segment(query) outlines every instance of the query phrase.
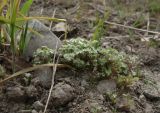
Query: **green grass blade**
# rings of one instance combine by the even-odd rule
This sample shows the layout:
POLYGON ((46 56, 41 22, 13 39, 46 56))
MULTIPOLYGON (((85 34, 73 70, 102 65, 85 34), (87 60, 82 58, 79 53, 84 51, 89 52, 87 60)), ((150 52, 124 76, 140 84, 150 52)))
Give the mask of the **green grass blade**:
POLYGON ((31 4, 32 6, 33 0, 27 0, 22 7, 20 11, 20 13, 24 14, 22 15, 27 15, 29 11, 31 4))
MULTIPOLYGON (((15 32, 16 28, 15 30, 16 26, 15 28, 16 23, 16 19, 20 4, 21 0, 13 0, 15 1, 11 2, 11 6, 12 12, 11 10, 11 15, 10 22, 11 20, 10 27, 10 33, 11 41, 12 55, 13 63, 14 61, 15 62, 16 48, 17 50, 16 46, 18 45, 14 44, 17 42, 15 35, 15 32)), ((14 73, 15 71, 15 67, 14 62, 12 67, 13 71, 14 73)))
POLYGON ((10 20, 2 16, 0 16, 0 24, 10 24, 10 20))
POLYGON ((22 18, 18 18, 17 17, 16 22, 24 21, 27 21, 35 19, 42 20, 48 20, 58 22, 63 21, 61 22, 66 22, 66 20, 64 19, 55 18, 47 17, 23 17, 22 18))
POLYGON ((7 4, 7 0, 0 0, 0 14, 2 11, 3 7, 7 4))
POLYGON ((26 41, 27 37, 28 25, 28 21, 25 26, 25 28, 26 29, 22 30, 22 35, 21 35, 19 47, 20 53, 24 53, 23 52, 26 47, 26 45, 29 43, 25 43, 28 41, 26 41))

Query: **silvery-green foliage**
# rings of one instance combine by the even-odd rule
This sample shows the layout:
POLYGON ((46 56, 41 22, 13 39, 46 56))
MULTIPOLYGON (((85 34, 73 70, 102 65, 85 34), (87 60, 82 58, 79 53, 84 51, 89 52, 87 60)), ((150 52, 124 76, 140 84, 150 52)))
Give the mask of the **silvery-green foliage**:
POLYGON ((125 75, 123 76, 131 75, 134 71, 134 67, 133 65, 135 61, 134 62, 133 58, 126 54, 122 52, 118 52, 116 49, 110 48, 102 48, 101 46, 97 47, 97 43, 99 43, 95 40, 93 41, 89 41, 81 38, 77 38, 75 39, 67 40, 63 46, 61 47, 59 52, 61 57, 61 61, 62 63, 66 63, 71 65, 75 68, 80 70, 80 69, 84 70, 85 69, 89 69, 96 72, 99 76, 104 77, 113 75, 114 76, 125 75))
POLYGON ((95 47, 96 43, 99 43, 96 41, 90 41, 80 38, 76 38, 78 39, 73 39, 66 41, 64 45, 61 47, 59 51, 60 51, 61 60, 62 62, 74 65, 75 67, 80 69, 85 68, 93 68, 93 67, 96 63, 96 61, 98 53, 97 49, 95 47))
POLYGON ((54 52, 53 50, 45 46, 40 47, 42 48, 37 49, 36 53, 35 51, 34 54, 33 59, 34 57, 33 62, 35 64, 40 64, 51 63, 52 61, 53 56, 54 52))

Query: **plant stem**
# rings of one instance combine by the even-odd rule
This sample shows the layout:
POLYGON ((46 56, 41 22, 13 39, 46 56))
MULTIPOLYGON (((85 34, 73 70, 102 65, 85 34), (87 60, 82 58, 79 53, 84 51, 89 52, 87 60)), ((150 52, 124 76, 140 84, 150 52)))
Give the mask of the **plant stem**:
POLYGON ((11 44, 12 52, 12 56, 13 64, 12 65, 13 73, 15 73, 15 46, 14 33, 14 28, 15 28, 14 24, 11 24, 11 35, 10 33, 11 39, 11 44))

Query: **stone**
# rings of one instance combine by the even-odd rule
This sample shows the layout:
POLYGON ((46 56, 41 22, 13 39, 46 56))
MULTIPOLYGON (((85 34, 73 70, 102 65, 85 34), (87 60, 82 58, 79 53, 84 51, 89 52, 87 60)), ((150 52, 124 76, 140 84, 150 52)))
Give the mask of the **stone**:
POLYGON ((36 88, 34 87, 36 86, 30 85, 31 86, 27 87, 25 91, 26 91, 27 97, 32 98, 36 98, 38 96, 38 92, 36 88))
POLYGON ((37 85, 35 84, 39 85, 37 84, 41 85, 46 88, 49 88, 51 84, 52 80, 52 73, 53 75, 52 71, 53 73, 52 68, 48 67, 44 67, 46 68, 42 68, 34 71, 33 76, 36 78, 32 79, 31 83, 37 85))
POLYGON ((109 94, 115 91, 116 91, 116 82, 113 80, 103 80, 99 82, 97 86, 97 90, 102 94, 104 94, 109 93, 109 94))
POLYGON ((146 103, 145 108, 145 113, 153 113, 154 112, 152 106, 150 104, 146 103))
POLYGON ((52 31, 61 32, 65 32, 66 31, 66 27, 67 27, 65 23, 63 22, 61 22, 57 24, 52 28, 52 31))
POLYGON ((154 101, 160 101, 160 95, 158 91, 154 90, 155 91, 151 90, 145 90, 143 93, 143 94, 146 98, 147 100, 154 101))
POLYGON ((143 89, 143 94, 147 100, 152 101, 160 101, 160 97, 159 90, 160 89, 158 85, 157 84, 155 85, 150 85, 149 83, 144 85, 143 84, 142 91, 143 89))
POLYGON ((59 6, 69 8, 75 5, 76 1, 77 0, 56 0, 55 3, 57 5, 61 5, 59 6))
POLYGON ((31 110, 33 111, 30 113, 39 113, 35 110, 31 110))
POLYGON ((91 113, 96 112, 102 112, 102 107, 98 104, 100 103, 95 102, 91 102, 93 103, 90 103, 90 107, 89 108, 90 112, 93 112, 91 113))
POLYGON ((81 86, 84 87, 89 87, 89 84, 84 78, 81 82, 81 86))
POLYGON ((115 105, 118 110, 121 111, 129 112, 135 109, 135 104, 133 99, 128 95, 121 95, 123 96, 118 96, 116 99, 116 104, 115 105))
POLYGON ((9 100, 10 100, 18 102, 24 101, 26 96, 25 93, 25 91, 19 86, 16 86, 12 87, 8 87, 6 90, 6 94, 9 100))
POLYGON ((55 106, 64 105, 73 100, 75 96, 74 94, 74 90, 75 90, 73 87, 68 84, 62 82, 57 84, 54 86, 54 88, 52 92, 51 99, 51 103, 55 105, 55 106))
POLYGON ((47 46, 49 48, 54 50, 55 48, 56 50, 56 46, 58 49, 61 45, 61 42, 59 38, 53 33, 49 30, 49 28, 39 21, 37 20, 33 20, 29 22, 29 28, 31 28, 37 32, 39 33, 37 34, 29 32, 31 33, 28 33, 28 37, 31 37, 27 39, 28 43, 23 55, 24 56, 26 60, 30 60, 30 58, 32 58, 35 51, 39 48, 43 46, 47 46))
POLYGON ((83 102, 85 103, 82 105, 86 106, 84 107, 88 109, 90 113, 110 113, 106 107, 102 104, 100 104, 97 100, 91 99, 87 99, 83 102))
POLYGON ((37 101, 33 103, 33 106, 36 110, 40 111, 38 110, 43 110, 44 109, 44 105, 39 101, 37 101))

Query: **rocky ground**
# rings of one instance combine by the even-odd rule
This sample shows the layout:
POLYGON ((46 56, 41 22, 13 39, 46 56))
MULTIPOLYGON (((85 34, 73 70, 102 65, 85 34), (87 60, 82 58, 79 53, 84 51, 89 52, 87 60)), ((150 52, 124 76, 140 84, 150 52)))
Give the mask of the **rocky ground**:
MULTIPOLYGON (((89 73, 85 70, 82 72, 76 72, 70 69, 58 69, 56 74, 55 83, 51 96, 48 108, 47 113, 160 113, 160 44, 151 45, 149 38, 155 39, 158 43, 160 37, 159 35, 128 29, 114 25, 112 25, 105 23, 106 29, 102 41, 102 46, 107 47, 113 47, 119 51, 123 51, 130 55, 134 55, 139 57, 140 67, 141 73, 140 80, 128 88, 121 89, 114 80, 105 80, 105 79, 93 84, 91 78, 93 73, 89 73), (105 95, 106 92, 113 95, 105 95)), ((30 15, 39 15, 52 16, 55 11, 55 17, 67 19, 68 27, 68 38, 72 38, 81 37, 90 39, 94 31, 94 21, 96 21, 96 13, 104 14, 105 8, 111 13, 107 20, 113 22, 125 25, 132 26, 136 21, 140 21, 141 24, 137 25, 138 28, 147 29, 147 25, 148 19, 147 14, 147 9, 143 9, 141 5, 146 3, 142 0, 137 3, 127 0, 121 2, 125 7, 124 9, 115 5, 114 3, 108 0, 105 6, 102 0, 93 1, 91 0, 35 0, 35 1, 31 9, 30 15), (140 17, 145 17, 141 20, 139 20, 140 17)), ((22 77, 7 82, 5 85, 1 86, 0 95, 0 113, 43 113, 47 98, 49 93, 49 89, 51 84, 52 70, 51 68, 43 68, 30 73, 27 73, 22 77)), ((160 13, 150 15, 150 30, 160 31, 160 13)), ((56 29, 56 23, 52 24, 51 31, 59 37, 64 34, 63 29, 56 29)), ((47 27, 51 24, 47 21, 42 21, 47 27)))

